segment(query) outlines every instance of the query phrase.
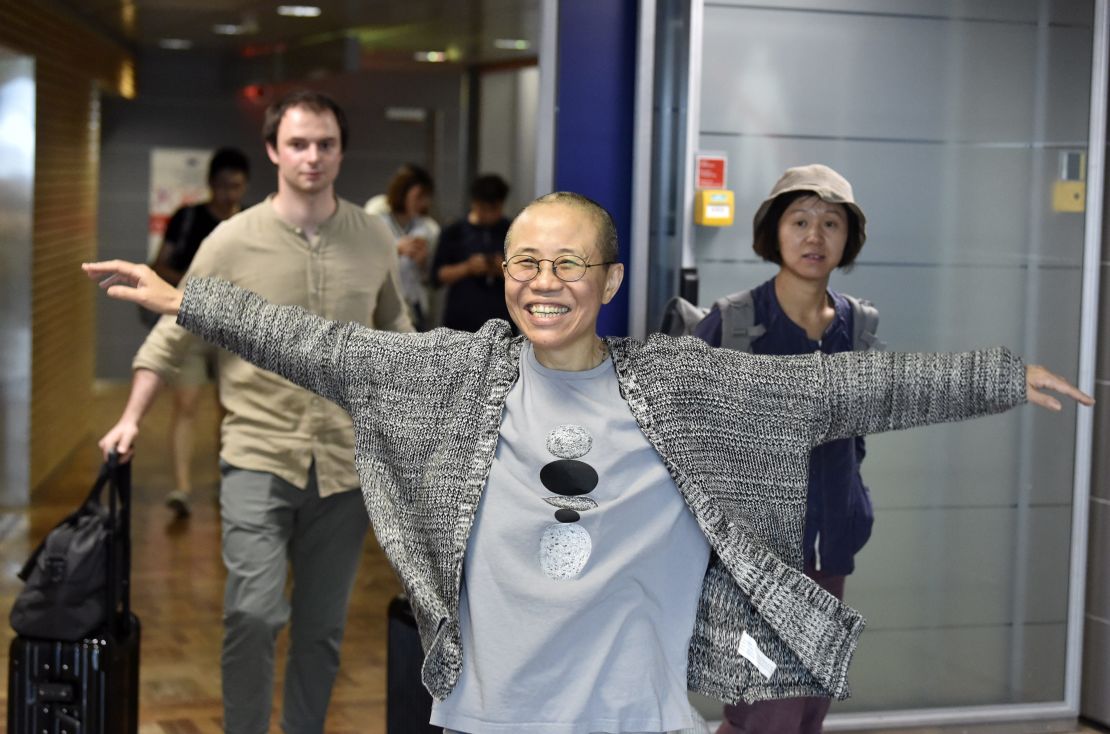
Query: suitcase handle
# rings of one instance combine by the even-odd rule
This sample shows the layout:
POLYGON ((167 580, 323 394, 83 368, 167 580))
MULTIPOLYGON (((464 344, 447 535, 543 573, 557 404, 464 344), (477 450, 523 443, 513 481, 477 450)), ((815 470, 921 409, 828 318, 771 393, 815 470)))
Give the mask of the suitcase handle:
POLYGON ((74 690, 72 684, 60 683, 40 683, 35 685, 36 691, 36 703, 43 703, 56 702, 65 703, 72 703, 75 699, 74 690))
MULTIPOLYGON (((114 541, 109 553, 107 578, 109 609, 116 614, 113 625, 118 639, 123 639, 130 633, 130 586, 131 552, 130 518, 131 514, 131 463, 120 463, 118 453, 112 449, 104 468, 108 474, 110 490, 109 497, 109 525, 114 541), (117 499, 119 504, 117 513, 117 499)), ((104 484, 98 482, 99 486, 93 489, 99 503, 99 493, 104 484)))

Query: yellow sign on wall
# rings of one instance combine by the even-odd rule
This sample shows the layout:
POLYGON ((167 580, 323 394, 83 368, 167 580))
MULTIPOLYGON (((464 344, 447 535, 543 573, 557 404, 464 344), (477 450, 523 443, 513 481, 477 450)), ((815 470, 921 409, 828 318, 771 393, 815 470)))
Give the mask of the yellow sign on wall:
POLYGON ((1085 200, 1086 196, 1085 181, 1063 180, 1058 180, 1054 183, 1053 192, 1053 208, 1054 212, 1071 213, 1082 213, 1085 209, 1085 200))
POLYGON ((704 226, 732 226, 734 219, 734 195, 732 191, 723 189, 700 189, 696 191, 695 208, 695 223, 704 226))

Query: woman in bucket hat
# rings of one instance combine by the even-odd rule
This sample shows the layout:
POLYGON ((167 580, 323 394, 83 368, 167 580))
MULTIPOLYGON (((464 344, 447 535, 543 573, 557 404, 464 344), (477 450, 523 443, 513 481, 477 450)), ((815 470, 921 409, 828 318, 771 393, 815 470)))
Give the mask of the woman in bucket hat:
MULTIPOLYGON (((852 266, 866 239, 866 219, 847 180, 828 166, 814 164, 787 169, 758 209, 753 220, 753 250, 765 260, 779 265, 779 273, 758 287, 721 299, 694 332, 712 346, 732 347, 759 354, 788 355, 816 352, 831 353, 875 348, 878 314, 872 305, 828 288, 833 270, 852 266)), ((811 453, 803 549, 805 573, 838 599, 843 599, 845 577, 854 570, 854 556, 870 538, 873 516, 869 495, 858 470, 865 453, 863 437, 850 437, 822 444, 811 453)), ((805 697, 726 706, 719 734, 820 732, 831 699, 824 697, 805 697)))

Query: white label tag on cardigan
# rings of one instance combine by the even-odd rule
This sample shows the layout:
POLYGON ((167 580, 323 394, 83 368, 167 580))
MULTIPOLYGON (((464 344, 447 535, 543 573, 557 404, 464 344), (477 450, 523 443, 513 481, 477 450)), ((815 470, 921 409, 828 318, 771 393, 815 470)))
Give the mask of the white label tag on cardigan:
POLYGON ((763 653, 753 638, 749 635, 747 631, 743 631, 739 647, 739 653, 756 667, 765 679, 770 679, 777 668, 777 664, 763 653))

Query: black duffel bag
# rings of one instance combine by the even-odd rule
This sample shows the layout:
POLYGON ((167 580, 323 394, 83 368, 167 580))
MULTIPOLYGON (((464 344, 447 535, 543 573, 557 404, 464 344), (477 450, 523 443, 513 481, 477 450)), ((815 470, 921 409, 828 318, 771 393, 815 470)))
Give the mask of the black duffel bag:
POLYGON ((125 597, 126 589, 115 588, 126 583, 126 574, 120 571, 130 562, 127 520, 130 489, 130 464, 119 464, 114 454, 102 467, 95 484, 80 507, 51 530, 26 563, 18 575, 25 583, 12 608, 10 618, 12 628, 21 636, 66 641, 80 640, 101 629, 119 614, 117 607, 125 597), (106 485, 110 489, 107 507, 101 500, 106 485))

